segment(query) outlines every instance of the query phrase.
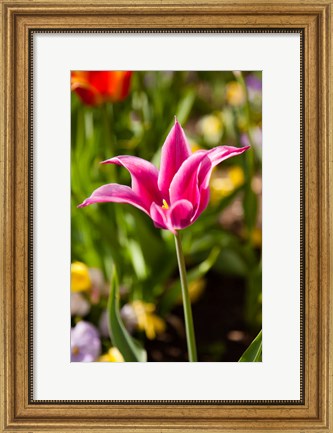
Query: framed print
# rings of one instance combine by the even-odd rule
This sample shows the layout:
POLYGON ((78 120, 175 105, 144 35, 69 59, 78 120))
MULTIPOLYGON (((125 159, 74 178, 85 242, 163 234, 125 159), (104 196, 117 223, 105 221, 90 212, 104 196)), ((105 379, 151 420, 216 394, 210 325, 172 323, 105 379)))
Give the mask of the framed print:
POLYGON ((1 146, 2 174, 2 288, 1 431, 120 431, 180 432, 185 431, 332 431, 332 301, 331 256, 332 106, 331 0, 319 2, 193 2, 87 2, 20 2, 5 0, 1 3, 3 24, 2 77, 3 100, 1 146))

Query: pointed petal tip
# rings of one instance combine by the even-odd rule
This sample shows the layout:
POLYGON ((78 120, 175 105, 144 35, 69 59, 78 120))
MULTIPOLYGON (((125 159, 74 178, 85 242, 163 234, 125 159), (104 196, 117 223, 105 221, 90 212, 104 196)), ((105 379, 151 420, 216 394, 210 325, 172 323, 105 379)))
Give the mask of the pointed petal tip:
POLYGON ((108 159, 100 162, 100 164, 104 164, 102 165, 109 164, 114 164, 118 163, 116 161, 116 157, 113 157, 115 158, 108 159))
POLYGON ((181 133, 181 132, 183 129, 181 125, 175 115, 175 119, 174 126, 175 130, 177 133, 181 133))
POLYGON ((161 151, 160 168, 158 176, 158 186, 163 196, 167 199, 169 195, 169 190, 172 179, 179 169, 183 162, 189 158, 192 153, 187 139, 183 129, 175 117, 175 123, 168 134, 164 143, 161 151))
POLYGON ((77 205, 77 208, 82 208, 87 206, 88 205, 87 200, 84 200, 81 204, 77 205))

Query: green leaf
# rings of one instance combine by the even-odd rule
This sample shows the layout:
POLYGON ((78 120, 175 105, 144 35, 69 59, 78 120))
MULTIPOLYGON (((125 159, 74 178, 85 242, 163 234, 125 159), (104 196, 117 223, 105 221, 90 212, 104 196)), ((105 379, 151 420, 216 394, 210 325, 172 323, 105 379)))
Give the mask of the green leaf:
POLYGON ((176 113, 175 113, 178 120, 181 124, 185 123, 192 109, 196 96, 196 91, 193 89, 189 89, 185 94, 185 95, 178 105, 176 113))
MULTIPOLYGON (((159 233, 144 213, 133 207, 129 207, 126 217, 126 224, 127 222, 129 236, 137 241, 141 249, 146 268, 156 269, 160 264, 161 260, 165 262, 167 251, 161 248, 161 240, 159 236, 159 233)), ((146 269, 146 275, 149 270, 146 269)))
POLYGON ((262 360, 262 330, 261 330, 243 354, 239 360, 239 362, 261 362, 262 360))
POLYGON ((126 243, 130 258, 134 269, 137 276, 139 280, 144 280, 147 276, 147 270, 144 257, 143 252, 140 245, 136 240, 132 239, 128 239, 126 243))
POLYGON ((245 277, 247 273, 247 264, 243 256, 241 251, 234 245, 230 245, 229 247, 221 251, 217 260, 216 261, 214 268, 223 274, 228 275, 232 275, 241 277, 245 277))
POLYGON ((126 362, 143 362, 147 361, 147 355, 145 349, 141 347, 140 343, 131 336, 126 329, 120 317, 119 308, 119 290, 117 274, 115 268, 113 268, 112 280, 110 293, 108 301, 108 318, 109 330, 112 342, 112 344, 121 352, 126 362))

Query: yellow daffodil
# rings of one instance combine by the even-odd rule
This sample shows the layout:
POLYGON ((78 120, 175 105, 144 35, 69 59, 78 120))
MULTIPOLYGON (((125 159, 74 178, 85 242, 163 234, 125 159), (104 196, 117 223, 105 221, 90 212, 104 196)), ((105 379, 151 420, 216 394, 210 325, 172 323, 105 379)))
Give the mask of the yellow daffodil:
POLYGON ((80 262, 75 262, 71 264, 71 291, 74 292, 85 292, 90 290, 91 288, 91 279, 90 277, 88 268, 84 263, 80 262))
POLYGON ((155 339, 157 334, 164 332, 166 326, 165 321, 154 313, 156 308, 154 304, 150 303, 146 303, 139 300, 135 300, 131 304, 134 310, 135 314, 137 318, 137 326, 139 330, 144 331, 148 339, 152 340, 155 339))
POLYGON ((227 84, 226 89, 226 99, 229 104, 233 106, 239 106, 245 103, 245 92, 241 84, 236 81, 232 81, 227 84))
POLYGON ((124 359, 122 355, 119 350, 115 347, 111 347, 107 353, 101 355, 98 359, 99 362, 124 362, 124 359))

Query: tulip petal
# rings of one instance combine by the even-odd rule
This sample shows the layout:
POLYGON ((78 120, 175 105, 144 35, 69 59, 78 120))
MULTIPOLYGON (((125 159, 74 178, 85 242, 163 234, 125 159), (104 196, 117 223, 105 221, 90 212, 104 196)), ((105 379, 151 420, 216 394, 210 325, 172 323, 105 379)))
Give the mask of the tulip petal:
POLYGON ((169 188, 172 180, 175 175, 185 160, 192 154, 184 132, 177 120, 176 119, 175 124, 168 135, 162 148, 160 169, 158 179, 158 186, 164 198, 168 201, 169 195, 169 188))
POLYGON ((170 202, 174 203, 180 200, 185 199, 192 203, 192 204, 195 209, 199 204, 199 200, 198 175, 200 167, 203 166, 204 173, 208 172, 212 165, 211 161, 207 156, 207 151, 198 151, 190 156, 182 165, 172 180, 170 187, 170 202))
POLYGON ((191 220, 191 224, 196 220, 207 207, 209 202, 210 196, 210 191, 209 187, 201 187, 199 190, 199 194, 200 198, 199 200, 199 204, 196 209, 192 216, 191 220))
POLYGON ((84 104, 92 106, 100 104, 102 101, 102 99, 100 95, 96 90, 96 89, 82 79, 72 79, 71 88, 71 90, 76 92, 76 93, 84 104))
POLYGON ((213 166, 214 167, 221 162, 231 157, 239 155, 243 153, 251 147, 249 146, 240 147, 226 146, 218 146, 208 151, 208 156, 212 162, 213 166))
POLYGON ((209 185, 210 178, 213 168, 221 162, 231 157, 239 155, 246 151, 250 146, 239 148, 228 146, 220 146, 210 150, 206 154, 210 161, 212 165, 206 164, 201 164, 198 174, 198 182, 200 201, 199 205, 196 210, 192 218, 193 222, 198 218, 203 211, 207 208, 209 201, 210 194, 209 185))
POLYGON ((131 71, 89 71, 89 81, 93 87, 95 87, 98 92, 103 95, 104 99, 109 100, 115 102, 123 100, 127 96, 130 84, 131 77, 132 73, 131 71))
POLYGON ((248 149, 248 147, 239 148, 227 146, 220 146, 207 151, 202 150, 194 153, 184 162, 172 180, 170 187, 170 199, 171 203, 184 199, 189 200, 192 204, 194 209, 194 213, 192 217, 192 223, 206 208, 209 201, 209 182, 211 173, 214 166, 227 159, 233 156, 239 155, 248 149))
POLYGON ((240 148, 229 146, 218 146, 206 152, 206 154, 211 162, 211 167, 206 166, 201 168, 198 177, 199 186, 203 185, 206 187, 208 186, 212 169, 217 165, 223 161, 234 156, 240 155, 246 151, 251 146, 247 146, 240 148))
POLYGON ((191 224, 191 219, 193 212, 193 207, 192 203, 187 200, 179 200, 170 207, 168 214, 170 223, 173 229, 183 229, 191 224))
POLYGON ((151 206, 150 211, 150 215, 154 222, 154 225, 158 228, 167 229, 174 233, 179 229, 182 229, 192 224, 191 219, 193 212, 193 205, 187 200, 180 200, 175 203, 168 209, 163 208, 154 202, 151 206))
POLYGON ((148 213, 152 202, 162 203, 162 198, 157 186, 158 172, 157 168, 152 164, 150 162, 138 157, 124 155, 126 156, 118 156, 102 162, 102 164, 116 164, 125 167, 130 172, 132 181, 132 189, 142 201, 146 210, 148 213))
POLYGON ((108 184, 102 186, 94 191, 90 197, 86 199, 83 203, 78 206, 79 208, 87 206, 92 204, 99 203, 110 202, 130 204, 147 213, 148 213, 141 199, 137 195, 130 187, 122 185, 116 184, 108 184))
POLYGON ((108 95, 110 96, 110 100, 115 101, 120 101, 126 98, 128 94, 131 80, 132 72, 130 71, 109 71, 108 90, 108 95))
POLYGON ((166 210, 161 208, 161 206, 160 206, 154 202, 151 204, 150 211, 150 216, 152 219, 156 228, 169 229, 168 225, 166 210))

